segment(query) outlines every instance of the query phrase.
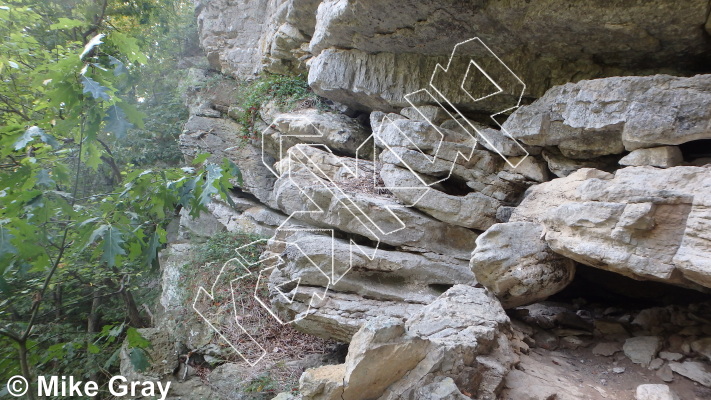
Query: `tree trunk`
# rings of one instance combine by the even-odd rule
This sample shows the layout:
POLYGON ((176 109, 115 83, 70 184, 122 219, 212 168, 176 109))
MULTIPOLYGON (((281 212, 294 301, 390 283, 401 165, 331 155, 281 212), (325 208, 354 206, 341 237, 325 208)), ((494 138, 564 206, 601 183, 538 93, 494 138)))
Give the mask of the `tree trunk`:
MULTIPOLYGON (((99 307, 101 304, 101 297, 98 288, 94 287, 92 289, 92 301, 88 318, 87 325, 87 357, 92 359, 96 356, 89 351, 88 350, 89 346, 93 341, 94 335, 91 334, 99 331, 98 323, 99 321, 99 307)), ((90 381, 98 381, 98 372, 93 372, 90 376, 90 381)))
POLYGON ((55 316, 57 320, 61 320, 63 316, 62 294, 62 285, 57 285, 54 290, 53 293, 53 297, 55 308, 55 316))
POLYGON ((26 395, 29 400, 35 400, 35 394, 33 390, 32 381, 32 375, 30 371, 27 356, 28 350, 27 352, 26 340, 18 341, 18 349, 20 361, 21 368, 21 372, 23 376, 28 382, 28 389, 26 395))
POLYGON ((131 326, 138 328, 144 327, 145 325, 141 316, 138 308, 136 304, 130 291, 125 289, 121 291, 122 297, 126 306, 127 312, 131 326))
POLYGON ((99 331, 98 329, 99 313, 98 309, 101 303, 101 297, 98 289, 93 287, 92 294, 92 301, 87 323, 87 333, 94 333, 99 331))

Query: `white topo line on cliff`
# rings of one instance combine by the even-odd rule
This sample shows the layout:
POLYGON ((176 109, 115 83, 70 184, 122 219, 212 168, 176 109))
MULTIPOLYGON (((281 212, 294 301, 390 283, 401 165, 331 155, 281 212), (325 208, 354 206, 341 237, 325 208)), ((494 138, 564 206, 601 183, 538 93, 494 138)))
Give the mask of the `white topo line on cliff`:
MULTIPOLYGON (((501 127, 494 117, 519 107, 526 85, 477 37, 456 44, 446 67, 437 64, 430 79, 429 88, 417 90, 404 96, 406 100, 438 133, 440 137, 431 155, 424 151, 387 115, 373 133, 356 150, 355 169, 343 162, 341 158, 334 155, 340 169, 351 179, 357 179, 362 173, 359 167, 365 147, 372 143, 374 151, 377 144, 387 150, 416 178, 417 187, 399 187, 377 186, 379 171, 374 167, 379 160, 373 159, 373 189, 386 189, 392 191, 416 191, 415 200, 407 204, 394 204, 384 207, 386 211, 397 223, 398 227, 394 229, 385 229, 363 209, 352 189, 343 186, 342 182, 332 179, 309 154, 307 147, 320 148, 328 154, 334 154, 326 144, 299 143, 288 149, 283 148, 283 138, 290 137, 304 139, 325 138, 314 122, 308 121, 316 133, 300 135, 280 134, 278 148, 280 161, 278 169, 267 161, 266 153, 262 139, 262 162, 277 179, 288 179, 307 200, 304 209, 294 211, 277 229, 273 238, 259 240, 235 249, 236 257, 224 263, 210 290, 199 287, 192 307, 207 323, 240 357, 253 366, 263 359, 268 351, 253 338, 241 324, 236 305, 235 289, 245 277, 257 274, 257 283, 253 297, 279 324, 288 324, 297 322, 308 316, 313 308, 327 300, 328 290, 339 282, 353 267, 353 256, 356 250, 365 256, 370 261, 374 260, 382 238, 397 233, 407 227, 394 210, 405 207, 413 207, 432 190, 432 186, 450 178, 459 156, 468 162, 474 153, 478 138, 482 139, 504 159, 512 168, 516 168, 530 154, 502 127, 503 135, 512 140, 525 154, 516 164, 512 163, 437 87, 434 82, 438 73, 449 73, 458 49, 467 44, 479 44, 504 67, 522 87, 516 104, 492 115, 492 119, 501 127), (258 290, 266 284, 267 275, 286 262, 282 258, 287 249, 295 249, 314 267, 319 270, 326 282, 323 292, 312 294, 306 310, 298 313, 292 319, 285 319, 271 309, 268 299, 262 299, 258 290), (342 210, 351 214, 360 225, 362 232, 353 232, 367 237, 375 242, 374 247, 364 248, 351 239, 349 245, 349 265, 343 273, 337 274, 335 255, 335 229, 292 227, 292 221, 298 221, 300 216, 316 217, 334 210, 324 210, 310 197, 308 189, 315 186, 326 190, 342 210), (229 269, 237 269, 241 274, 229 281, 235 323, 259 354, 245 354, 243 347, 231 341, 219 327, 197 307, 200 300, 215 300, 215 288, 225 284, 223 276, 229 269), (424 93, 448 114, 472 138, 468 142, 467 152, 458 151, 453 160, 445 160, 438 156, 446 135, 417 106, 411 98, 424 93), (384 130, 389 127, 395 128, 397 136, 403 137, 408 144, 433 164, 439 160, 450 164, 449 173, 443 178, 429 183, 397 153, 384 137, 384 130), (331 265, 325 270, 315 262, 294 242, 278 240, 280 233, 307 232, 325 234, 331 237, 331 265), (266 253, 256 262, 250 262, 243 252, 266 244, 285 247, 281 254, 266 253), (308 183, 307 187, 302 186, 305 176, 308 183), (438 95, 433 95, 430 88, 438 95)), ((474 60, 470 59, 466 72, 459 86, 473 103, 505 93, 505 79, 495 80, 474 60), (464 87, 472 68, 476 68, 498 90, 477 99, 464 87)), ((301 278, 270 287, 290 305, 297 297, 301 278), (287 293, 281 289, 286 285, 294 286, 287 293)), ((262 135, 274 128, 270 124, 262 135)))

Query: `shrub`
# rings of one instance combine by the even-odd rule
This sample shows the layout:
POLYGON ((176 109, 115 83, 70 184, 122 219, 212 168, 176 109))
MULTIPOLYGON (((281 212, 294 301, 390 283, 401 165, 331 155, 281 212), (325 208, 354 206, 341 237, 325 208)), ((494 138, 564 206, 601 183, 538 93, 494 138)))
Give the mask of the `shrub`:
POLYGON ((244 111, 238 116, 237 120, 244 128, 244 137, 256 136, 255 126, 259 116, 259 112, 263 104, 273 100, 287 111, 293 110, 298 104, 304 101, 309 101, 322 110, 325 106, 324 101, 310 89, 304 75, 295 76, 265 75, 246 84, 240 92, 240 106, 244 111))

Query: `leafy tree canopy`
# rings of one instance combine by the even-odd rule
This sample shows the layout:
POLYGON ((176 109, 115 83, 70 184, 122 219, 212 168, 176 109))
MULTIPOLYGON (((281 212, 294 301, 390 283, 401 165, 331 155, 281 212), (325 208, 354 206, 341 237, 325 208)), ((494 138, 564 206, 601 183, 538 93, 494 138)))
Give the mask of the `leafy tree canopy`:
POLYGON ((213 194, 227 197, 234 164, 195 166, 188 168, 171 167, 177 160, 175 153, 136 157, 137 152, 145 155, 151 143, 173 142, 184 114, 175 87, 177 57, 185 43, 185 28, 190 26, 191 2, 187 0, 1 0, 0 7, 0 350, 0 371, 8 377, 21 372, 30 382, 33 374, 43 369, 92 376, 115 368, 119 339, 127 335, 137 356, 130 355, 137 365, 146 365, 140 350, 147 346, 133 328, 144 326, 145 319, 136 303, 137 281, 149 274, 158 250, 166 241, 166 224, 180 207, 199 214, 213 194))

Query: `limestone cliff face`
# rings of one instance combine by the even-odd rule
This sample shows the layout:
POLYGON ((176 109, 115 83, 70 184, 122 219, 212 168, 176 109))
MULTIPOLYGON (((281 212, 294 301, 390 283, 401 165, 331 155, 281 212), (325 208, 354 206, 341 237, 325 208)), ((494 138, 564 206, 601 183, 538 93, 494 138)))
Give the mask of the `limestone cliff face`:
MULTIPOLYGON (((219 91, 197 89, 188 95, 191 115, 180 141, 187 158, 209 150, 216 159, 229 158, 242 168, 244 181, 231 207, 216 200, 202 221, 181 220, 181 231, 206 236, 218 231, 246 231, 272 237, 263 259, 279 259, 260 282, 270 293, 270 302, 281 320, 291 320, 300 331, 353 344, 345 365, 314 370, 302 376, 301 389, 305 399, 358 399, 362 389, 373 399, 429 398, 436 399, 496 398, 505 385, 519 395, 525 384, 504 379, 516 361, 511 349, 527 349, 528 338, 510 325, 504 310, 539 302, 569 286, 581 265, 611 272, 618 275, 706 292, 711 291, 711 24, 709 0, 587 1, 197 0, 200 40, 212 68, 228 76, 247 80, 262 72, 285 74, 307 73, 310 87, 335 105, 327 112, 307 105, 284 113, 266 104, 254 122, 262 134, 248 140, 240 137, 242 127, 233 119, 235 82, 227 79, 219 91), (477 59, 481 70, 516 74, 494 99, 471 101, 490 92, 485 75, 469 75, 470 59, 477 59), (437 84, 451 104, 446 110, 423 93, 407 96, 429 84, 438 63, 446 66, 454 49, 453 66, 437 84), (492 122, 490 113, 518 105, 520 95, 522 106, 492 122), (457 44, 477 36, 499 59, 483 47, 457 44), (374 385, 368 370, 383 375, 374 385)), ((575 329, 594 325, 598 335, 598 321, 583 314, 573 316, 575 329)), ((165 255, 179 262, 181 248, 172 247, 165 255)), ((166 262, 165 280, 181 279, 166 262)), ((209 71, 192 71, 197 80, 208 80, 209 71)), ((164 296, 166 309, 172 307, 169 294, 164 296)), ((541 333, 535 342, 549 340, 541 333)))
MULTIPOLYGON (((243 1, 200 0, 197 11, 202 42, 212 66, 228 74, 245 77, 264 70, 279 73, 289 71, 309 71, 309 82, 318 93, 357 109, 393 111, 407 105, 402 95, 425 87, 437 62, 445 62, 456 44, 471 37, 478 37, 498 54, 501 58, 527 85, 526 98, 535 99, 553 86, 581 80, 608 76, 648 74, 663 72, 686 75, 702 70, 709 62, 708 18, 710 6, 708 0, 671 0, 598 2, 581 1, 563 2, 552 0, 530 2, 518 1, 439 1, 255 0, 243 1)), ((456 84, 450 93, 457 102, 466 100, 456 94, 456 84)), ((420 97, 416 101, 429 102, 428 98, 420 97)))

